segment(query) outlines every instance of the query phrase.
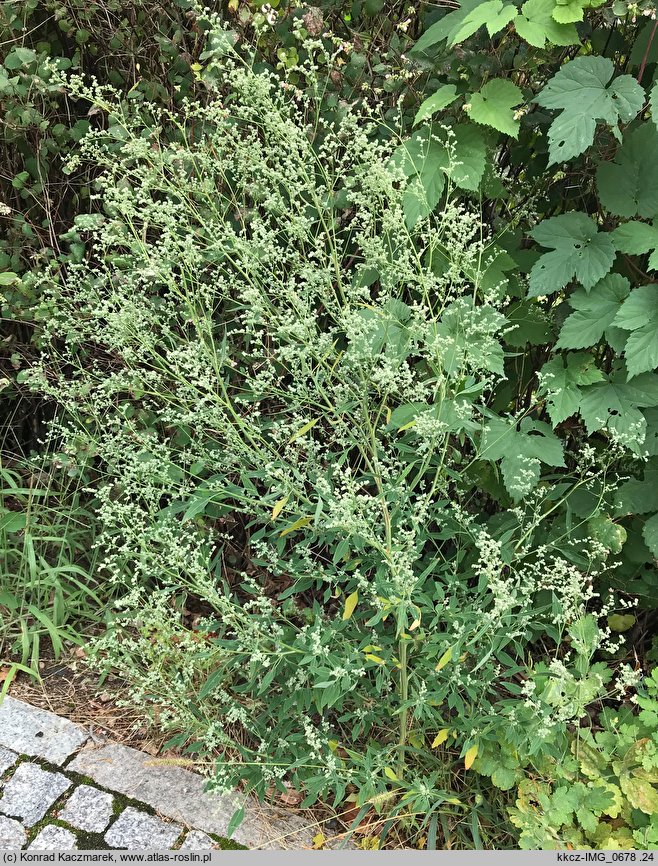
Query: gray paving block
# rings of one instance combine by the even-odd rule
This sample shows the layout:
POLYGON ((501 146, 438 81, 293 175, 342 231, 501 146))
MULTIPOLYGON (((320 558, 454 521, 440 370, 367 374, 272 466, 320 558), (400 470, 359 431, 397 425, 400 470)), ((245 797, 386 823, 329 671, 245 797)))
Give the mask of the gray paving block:
POLYGON ((5 785, 3 794, 0 800, 0 813, 13 817, 21 818, 26 827, 30 827, 40 821, 49 809, 55 802, 71 785, 71 781, 61 774, 42 770, 39 766, 29 763, 22 763, 17 769, 10 780, 5 785))
POLYGON ((61 764, 83 744, 90 737, 85 730, 66 719, 44 710, 37 708, 6 696, 0 705, 0 745, 22 754, 42 758, 54 764, 61 764))
POLYGON ((64 807, 59 813, 59 819, 77 828, 90 832, 102 832, 108 825, 113 813, 113 797, 109 794, 87 785, 82 784, 75 789, 64 807))
POLYGON ((179 850, 200 851, 213 849, 216 845, 213 839, 203 832, 196 830, 192 830, 186 837, 179 850))
POLYGON ((127 807, 119 816, 105 835, 104 839, 112 848, 132 850, 155 849, 165 849, 169 850, 181 834, 183 827, 176 824, 168 824, 158 818, 139 811, 132 807, 127 807))
MULTIPOLYGON (((204 791, 206 780, 198 774, 153 758, 144 753, 126 746, 112 744, 98 748, 86 748, 80 751, 68 768, 93 779, 97 784, 145 803, 165 816, 181 822, 187 826, 225 837, 229 822, 236 809, 242 805, 244 798, 236 794, 220 795, 204 791)), ((254 802, 252 811, 247 805, 245 821, 233 834, 232 839, 251 848, 302 848, 311 846, 313 833, 307 829, 307 821, 284 810, 258 805, 254 802)))
POLYGON ((67 829, 54 825, 46 825, 38 834, 29 846, 27 850, 38 850, 45 851, 49 850, 64 851, 78 850, 77 840, 74 834, 67 829))
POLYGON ((23 826, 17 821, 0 815, 0 850, 18 850, 22 849, 26 841, 27 835, 23 826))
POLYGON ((18 757, 18 754, 10 750, 0 746, 0 774, 2 774, 10 767, 14 764, 18 757))

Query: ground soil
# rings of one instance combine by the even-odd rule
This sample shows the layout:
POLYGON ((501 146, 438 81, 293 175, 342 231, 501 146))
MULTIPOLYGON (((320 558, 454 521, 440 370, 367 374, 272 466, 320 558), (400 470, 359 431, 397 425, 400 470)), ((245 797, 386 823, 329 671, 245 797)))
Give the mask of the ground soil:
MULTIPOLYGON (((145 751, 150 754, 158 754, 169 737, 159 731, 131 707, 122 705, 126 692, 124 685, 118 677, 110 676, 102 681, 98 673, 88 669, 84 662, 84 651, 76 647, 71 654, 58 660, 44 658, 40 664, 41 681, 20 672, 8 690, 11 696, 64 717, 86 728, 91 736, 100 740, 106 738, 145 751)), ((174 755, 167 752, 167 757, 174 755)))

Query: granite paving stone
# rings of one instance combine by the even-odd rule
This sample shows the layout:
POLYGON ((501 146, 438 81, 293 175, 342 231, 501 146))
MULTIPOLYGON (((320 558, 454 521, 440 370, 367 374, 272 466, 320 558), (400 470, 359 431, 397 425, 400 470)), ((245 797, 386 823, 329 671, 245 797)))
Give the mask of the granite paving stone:
POLYGON ((79 829, 89 832, 102 832, 108 825, 113 813, 113 796, 88 785, 82 784, 75 789, 65 806, 59 813, 59 819, 79 829))
POLYGON ((212 849, 217 846, 213 839, 203 832, 196 830, 192 830, 186 837, 179 850, 199 851, 212 849))
MULTIPOLYGON (((221 795, 204 791, 206 780, 198 774, 153 758, 142 752, 119 744, 111 744, 100 748, 86 747, 79 752, 68 768, 92 779, 99 785, 146 803, 163 815, 193 828, 225 837, 229 822, 236 809, 243 805, 244 798, 236 794, 221 795)), ((284 810, 262 805, 248 815, 240 826, 232 835, 232 839, 251 848, 311 847, 312 835, 303 819, 284 810)))
POLYGON ((176 824, 168 824, 158 818, 139 811, 132 807, 127 807, 119 816, 104 836, 105 841, 114 848, 131 850, 150 849, 170 849, 183 830, 183 826, 176 824))
POLYGON ((18 754, 10 750, 0 746, 0 774, 2 774, 10 767, 14 764, 18 757, 18 754))
POLYGON ((0 850, 20 850, 24 846, 27 836, 26 831, 19 821, 0 815, 0 850))
POLYGON ((39 757, 53 764, 61 764, 83 744, 90 737, 84 729, 68 720, 6 696, 0 705, 0 745, 31 757, 39 757))
POLYGON ((38 834, 29 846, 27 850, 50 850, 63 851, 78 850, 77 840, 74 834, 70 831, 56 825, 47 825, 38 834))
POLYGON ((71 781, 61 774, 42 770, 39 766, 31 763, 24 763, 19 765, 12 777, 5 785, 2 797, 0 799, 0 812, 12 817, 21 818, 25 827, 31 827, 43 818, 47 811, 55 802, 71 785, 71 781))
MULTIPOLYGON (((46 814, 64 820, 71 828, 89 832, 104 832, 108 844, 133 850, 143 847, 166 847, 178 841, 185 827, 182 850, 208 850, 216 845, 207 833, 226 838, 229 823, 237 808, 246 807, 246 817, 230 838, 252 849, 307 849, 311 847, 313 832, 305 818, 285 808, 247 801, 238 792, 226 794, 205 791, 207 779, 183 767, 175 760, 159 759, 120 744, 100 743, 81 727, 51 713, 6 696, 0 707, 0 772, 10 777, 0 787, 0 849, 15 850, 26 846, 26 828, 34 827, 46 814), (112 823, 113 794, 123 794, 156 811, 158 815, 177 823, 173 825, 132 807, 127 809, 112 823), (21 754, 66 767, 62 772, 45 771, 36 761, 23 763, 12 769, 21 754), (64 775, 70 770, 86 776, 106 792, 94 788, 92 784, 77 785, 64 775), (71 796, 59 806, 57 801, 70 788, 71 796)), ((47 842, 57 825, 48 825, 47 842)), ((58 833, 56 837, 70 841, 70 837, 58 833)))

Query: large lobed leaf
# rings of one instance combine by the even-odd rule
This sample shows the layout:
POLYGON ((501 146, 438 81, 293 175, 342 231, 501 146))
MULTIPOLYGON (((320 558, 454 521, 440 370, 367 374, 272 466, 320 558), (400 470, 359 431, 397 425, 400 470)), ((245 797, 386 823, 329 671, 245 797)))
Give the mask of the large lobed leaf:
POLYGON ((529 296, 545 295, 562 289, 575 277, 585 289, 589 290, 611 270, 615 255, 615 248, 609 234, 598 232, 596 224, 589 215, 579 212, 570 212, 543 221, 530 232, 534 240, 553 251, 542 255, 530 271, 529 296))
POLYGON ((617 130, 617 123, 631 121, 643 107, 645 96, 643 88, 630 75, 622 75, 612 80, 615 70, 613 61, 596 55, 577 58, 565 64, 536 97, 535 101, 544 108, 557 109, 561 112, 551 125, 549 132, 549 164, 564 162, 583 153, 593 142, 597 122, 602 121, 617 130))

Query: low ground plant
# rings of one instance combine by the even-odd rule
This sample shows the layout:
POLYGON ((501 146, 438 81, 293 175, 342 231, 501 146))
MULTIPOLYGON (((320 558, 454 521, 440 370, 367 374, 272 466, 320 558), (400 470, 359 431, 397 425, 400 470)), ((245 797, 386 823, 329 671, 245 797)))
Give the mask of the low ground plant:
POLYGON ((79 484, 56 459, 43 458, 35 460, 12 461, 11 468, 0 461, 0 554, 2 558, 2 579, 0 585, 0 651, 3 696, 18 670, 37 678, 43 656, 59 658, 65 646, 80 642, 80 629, 102 620, 103 603, 96 592, 98 585, 93 575, 94 557, 88 546, 93 532, 94 516, 81 494, 79 484))
POLYGON ((525 848, 556 849, 568 844, 575 848, 624 849, 652 849, 658 844, 658 684, 658 671, 644 679, 637 692, 618 706, 606 707, 600 715, 597 729, 579 728, 571 734, 571 754, 561 761, 548 766, 545 778, 526 779, 520 784, 516 806, 511 812, 511 820, 520 831, 520 845, 525 848))

